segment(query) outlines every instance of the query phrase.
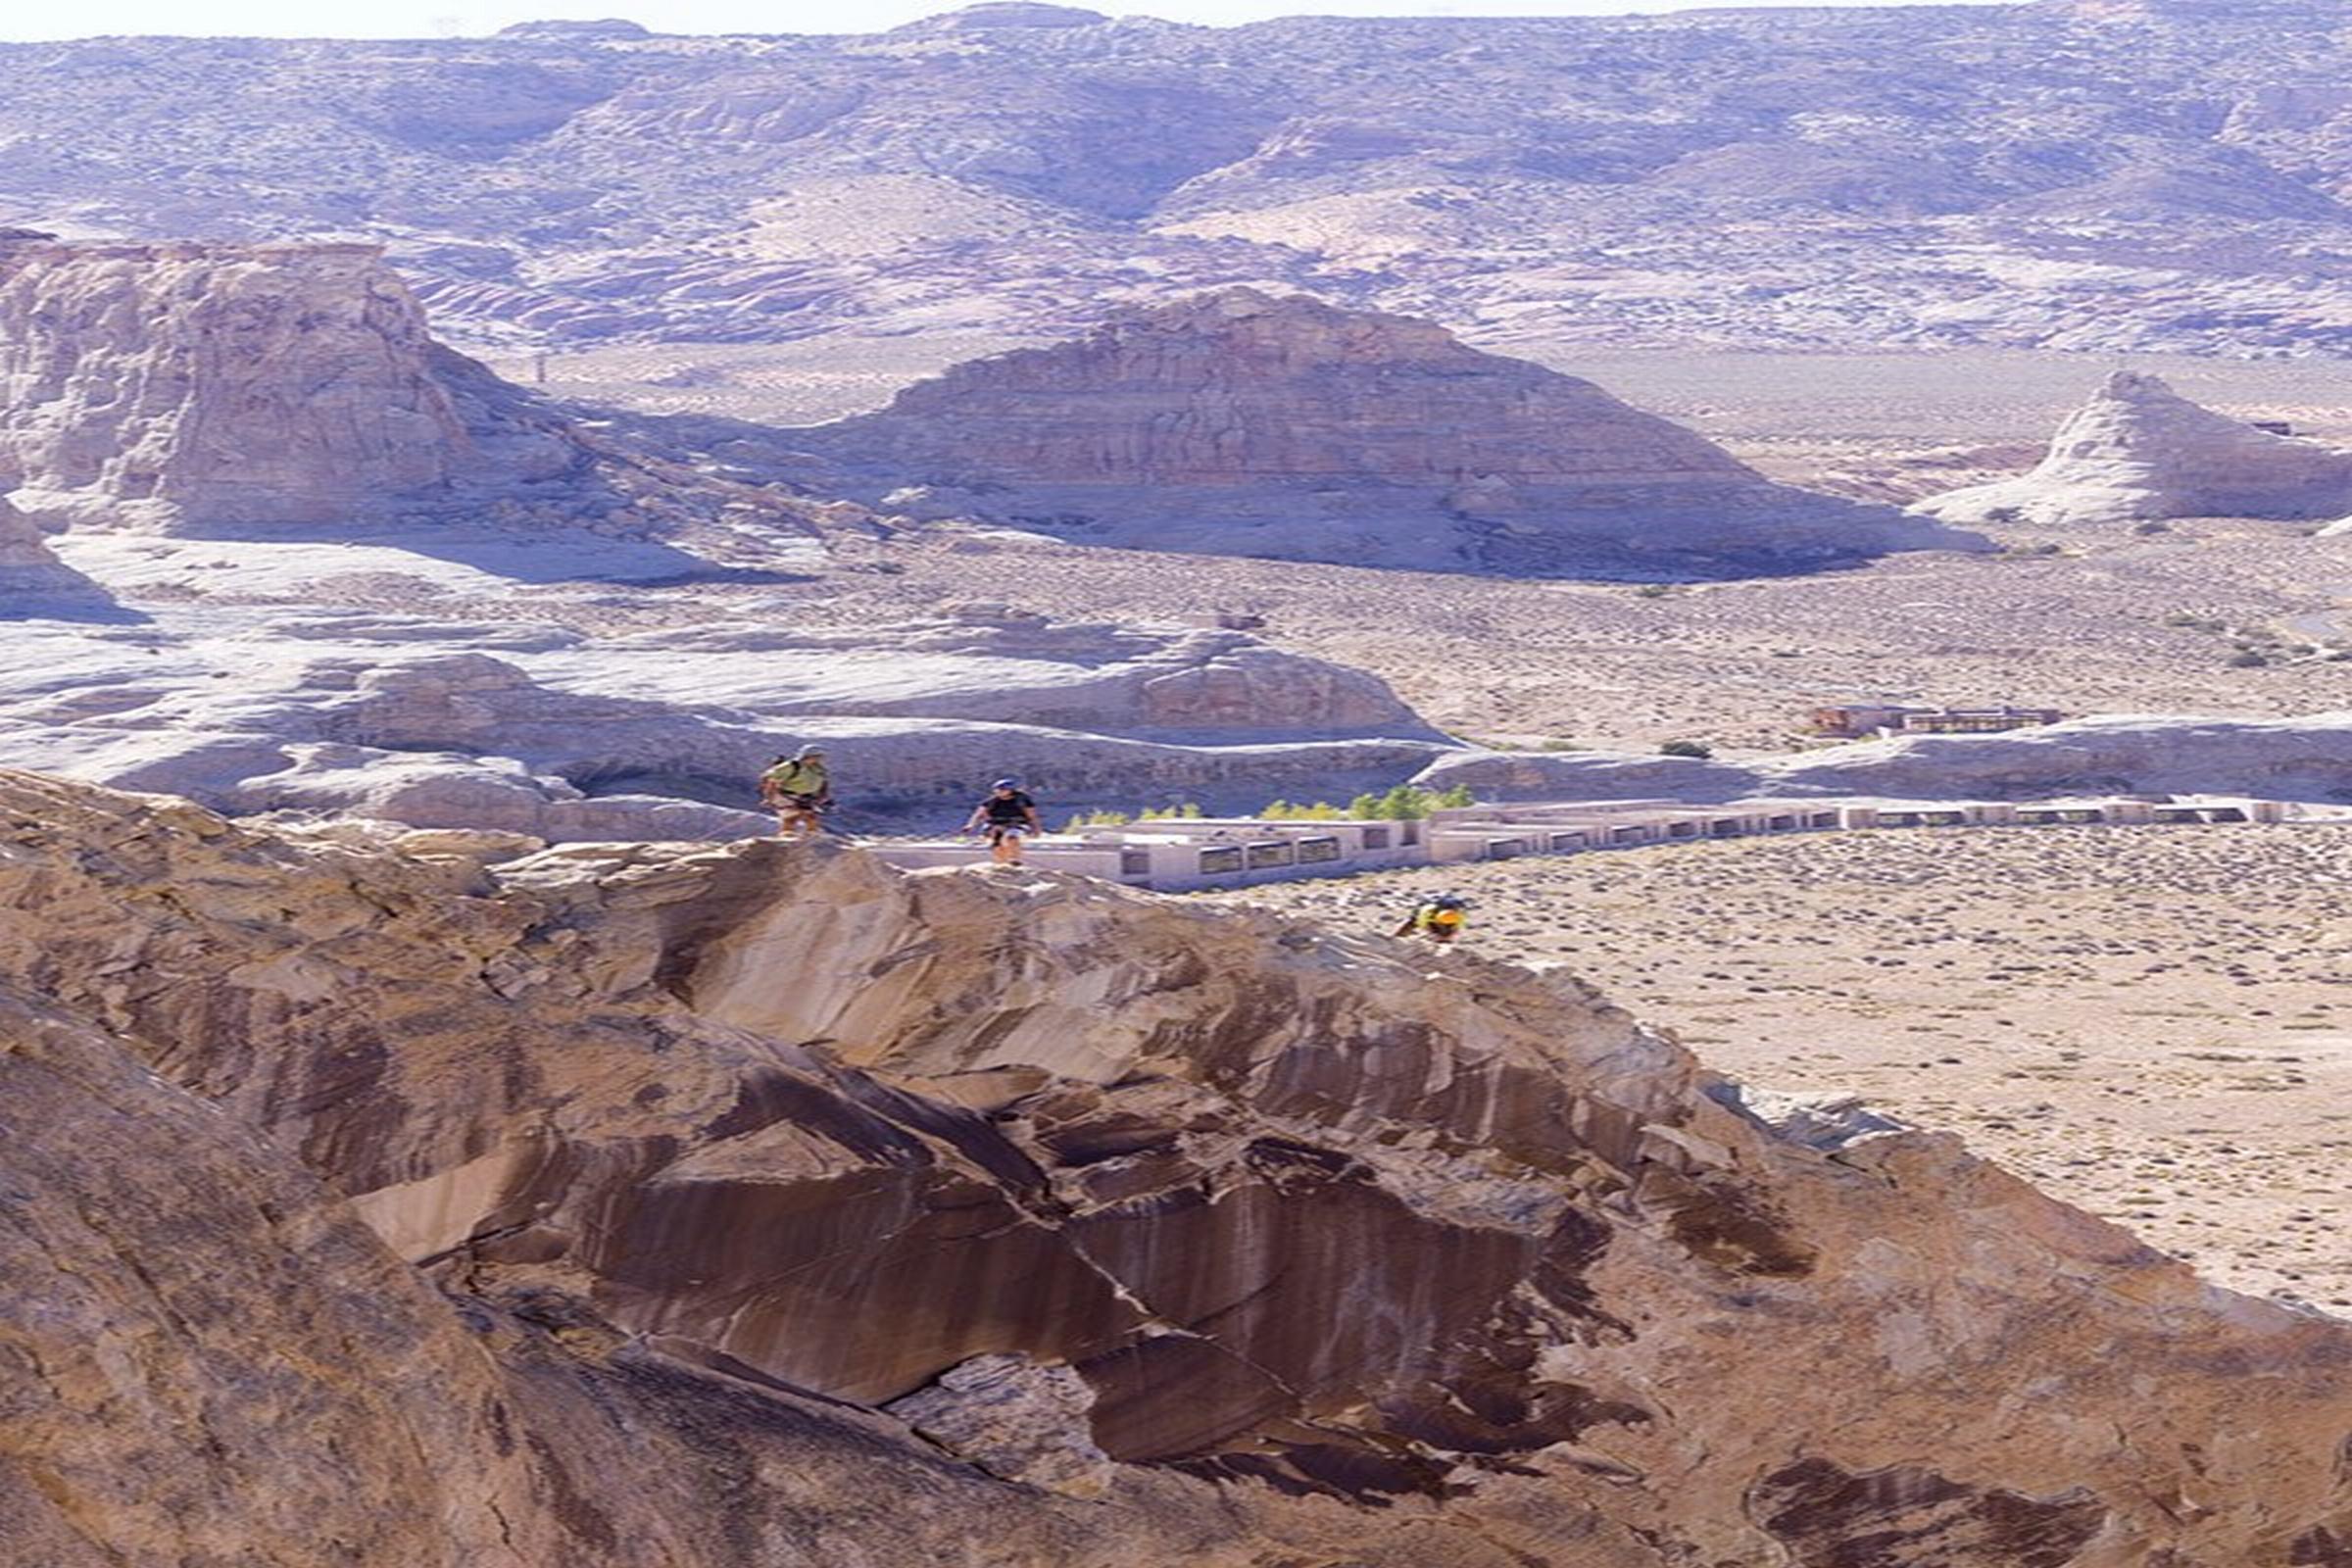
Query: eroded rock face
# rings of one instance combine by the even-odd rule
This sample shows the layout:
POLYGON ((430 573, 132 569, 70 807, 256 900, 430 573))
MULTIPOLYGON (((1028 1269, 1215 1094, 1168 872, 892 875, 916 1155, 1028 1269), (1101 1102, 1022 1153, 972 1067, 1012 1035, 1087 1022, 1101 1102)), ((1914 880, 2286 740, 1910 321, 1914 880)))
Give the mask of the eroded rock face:
MULTIPOLYGON (((466 482, 489 476, 487 453, 449 372, 460 363, 430 342, 416 302, 368 246, 82 245, 21 243, 0 248, 0 465, 17 472, 25 509, 89 521, 117 514, 160 526, 328 522, 381 512, 387 499, 446 500, 466 482)), ((570 457, 557 441, 525 444, 518 480, 558 472, 570 457)))
POLYGON ((2106 524, 2185 516, 2335 518, 2352 509, 2352 454, 2267 432, 2191 403, 2155 376, 2119 370, 2061 427, 2041 465, 2022 477, 1953 492, 1920 503, 1915 511, 1962 523, 2106 524))
POLYGON ((965 509, 1078 538, 1129 545, 1431 567, 1539 567, 1682 559, 1784 564, 1915 548, 1972 548, 1982 542, 1873 507, 1775 486, 1694 433, 1627 406, 1590 382, 1468 348, 1435 323, 1236 288, 1120 317, 1082 340, 973 361, 902 391, 886 411, 799 434, 887 494, 909 485, 947 488, 965 509))
POLYGON ((1273 790, 1388 787, 1447 745, 1377 677, 1276 650, 1240 631, 1060 622, 989 605, 963 605, 919 621, 854 630, 804 629, 750 616, 600 640, 550 627, 441 623, 395 615, 318 613, 222 639, 49 627, 1 641, 0 717, 16 760, 107 784, 184 795, 232 813, 292 810, 529 834, 550 840, 739 837, 772 830, 751 783, 777 754, 810 742, 827 747, 843 793, 861 812, 933 813, 954 799, 956 819, 996 775, 1026 775, 1057 811, 1173 792, 1255 809, 1273 790))
MULTIPOLYGON (((79 1040, 107 1037, 170 1083, 112 1069, 145 1095, 211 1100, 210 1143, 293 1151, 473 1326, 506 1434, 457 1421, 429 1449, 514 1522, 517 1544, 402 1561, 917 1562, 978 1538, 1005 1564, 1357 1562, 1377 1568, 1657 1568, 1776 1562, 1883 1568, 2283 1568, 2352 1532, 2338 1468, 2352 1330, 2202 1288, 2184 1266, 1973 1159, 1950 1138, 1900 1130, 1783 1139, 1681 1052, 1567 980, 1033 874, 899 873, 827 846, 584 846, 486 867, 458 841, 421 853, 270 840, 193 808, 0 774, 0 988, 39 992, 79 1040), (530 1470, 469 1468, 483 1441, 530 1470)), ((55 1415, 69 1396, 34 1368, 0 1358, 0 1396, 22 1410, 0 1476, 47 1476, 43 1507, 112 1529, 80 1454, 140 1428, 137 1406, 55 1415)), ((362 1543, 431 1533, 441 1502, 388 1492, 362 1543)), ((189 1234, 218 1242, 217 1195, 196 1183, 150 1200, 189 1234)), ((104 1112, 44 1106, 56 1139, 116 1137, 122 1099, 104 1112)), ((276 1374, 338 1414, 363 1394, 289 1357, 276 1374)), ((407 1333, 449 1311, 413 1290, 382 1294, 407 1333)), ((115 1284, 123 1320, 199 1328, 115 1284)), ((260 1487, 217 1492, 217 1509, 269 1506, 260 1487)), ((313 1283, 293 1264, 270 1287, 293 1298, 313 1283)), ((26 1154, 0 1142, 13 1197, 26 1154)))

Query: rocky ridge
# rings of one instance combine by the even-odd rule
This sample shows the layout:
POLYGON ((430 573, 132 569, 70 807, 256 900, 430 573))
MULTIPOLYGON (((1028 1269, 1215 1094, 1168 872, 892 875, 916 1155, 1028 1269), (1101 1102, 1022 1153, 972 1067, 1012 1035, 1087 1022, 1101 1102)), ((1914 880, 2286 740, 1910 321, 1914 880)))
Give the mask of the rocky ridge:
POLYGON ((2337 1470, 2347 1342, 2342 1325, 2217 1293, 2119 1230, 2052 1202, 1940 1136, 1800 1114, 1784 1136, 1730 1086, 1572 981, 1455 956, 1410 962, 1390 943, 1037 875, 898 874, 828 848, 592 846, 509 861, 495 837, 414 833, 371 843, 264 836, 184 806, 4 774, 0 915, 10 1278, 0 1319, 31 1353, 0 1364, 11 1427, 0 1510, 62 1568, 212 1549, 272 1567, 312 1562, 322 1531, 366 1556, 440 1565, 912 1561, 984 1530, 997 1563, 1109 1566, 1145 1551, 1229 1568, 1343 1552, 1372 1568, 1661 1568, 1690 1561, 2218 1568, 2328 1563, 2352 1531, 2337 1470))
POLYGON ((1982 537, 1921 525, 1886 509, 1774 485, 1692 432, 1625 405, 1589 381, 1468 348, 1437 324, 1238 288, 1119 315, 1082 340, 975 360, 904 389, 884 411, 793 433, 796 441, 844 466, 849 493, 914 516, 978 515, 1091 542, 1383 565, 1591 572, 1632 568, 1782 569, 1906 549, 1989 549, 1982 537))
POLYGON ((2332 0, 2187 6, 2116 4, 1717 9, 1657 16, 1425 20, 1302 17, 1220 29, 1049 7, 1040 25, 984 8, 867 37, 659 37, 605 24, 527 24, 494 38, 378 41, 117 39, 0 46, 0 222, 112 237, 362 235, 393 246, 442 318, 478 339, 758 341, 948 326, 1059 336, 1110 306, 1232 282, 1275 283, 1446 320, 1480 339, 1822 348, 1984 344, 2199 353, 2321 352, 2352 331, 2347 263, 2345 38, 2332 0), (907 180, 935 184, 937 227, 908 230, 907 180), (798 213, 780 226, 760 215, 780 200, 798 213))
POLYGON ((2025 476, 1950 492, 1920 502, 1914 511, 1957 523, 2015 522, 2096 525, 2180 517, 2339 518, 2352 504, 2352 454, 2266 431, 2208 410, 2177 394, 2159 376, 2119 370, 2058 430, 2043 461, 2025 476))

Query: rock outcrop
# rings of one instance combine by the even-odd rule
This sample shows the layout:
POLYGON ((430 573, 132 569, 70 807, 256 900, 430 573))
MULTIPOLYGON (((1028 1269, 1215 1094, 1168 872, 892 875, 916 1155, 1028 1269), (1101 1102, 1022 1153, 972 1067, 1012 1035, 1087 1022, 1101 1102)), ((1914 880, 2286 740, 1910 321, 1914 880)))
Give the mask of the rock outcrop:
POLYGON ((552 431, 507 426, 478 398, 487 374, 431 343, 418 305, 369 246, 86 245, 17 243, 0 246, 0 466, 16 472, 23 509, 82 523, 122 519, 160 529, 360 521, 400 506, 452 506, 488 483, 522 484, 563 474, 578 455, 552 431))
POLYGON ((0 495, 0 611, 5 609, 8 598, 85 584, 85 580, 64 566, 49 547, 39 527, 0 495))
POLYGON ((1956 523, 2109 524, 2179 517, 2335 518, 2352 509, 2352 454, 2263 431, 2183 399, 2158 376, 2119 370, 2060 428, 2040 466, 2025 476, 1948 493, 1917 504, 1915 511, 1956 523))
MULTIPOLYGON (((0 242, 0 466, 19 509, 48 523, 221 537, 351 530, 389 523, 551 524, 626 537, 751 520, 772 535, 818 534, 824 509, 711 476, 679 452, 596 428, 431 340, 419 305, 374 245, 83 244, 38 241, 0 242)), ((680 559, 680 570, 710 564, 680 559)))
POLYGON ((1010 1568, 1340 1561, 1390 1568, 1636 1568, 1764 1562, 1883 1568, 2280 1568, 2332 1561, 2352 1532, 2340 1468, 2352 1328, 2202 1287, 2187 1268, 1970 1156, 1951 1137, 1815 1115, 1788 1136, 1682 1052, 1566 979, 1278 921, 1031 874, 897 873, 829 847, 587 846, 486 866, 505 847, 278 841, 180 805, 0 774, 0 992, 8 1001, 0 1166, 10 1210, 0 1516, 50 1564, 218 1556, 307 1568, 328 1536, 353 1559, 456 1566, 930 1562, 978 1541, 1010 1568))
POLYGON ((761 615, 597 639, 558 627, 436 622, 412 616, 315 611, 223 625, 167 614, 136 632, 33 622, 0 628, 0 728, 12 760, 98 782, 189 796, 219 809, 354 814, 428 827, 472 827, 557 839, 738 837, 766 831, 751 783, 776 753, 812 740, 826 745, 861 831, 900 814, 937 823, 943 798, 965 803, 1002 772, 1021 773, 1055 811, 1174 799, 1253 810, 1272 793, 1386 788, 1450 745, 1373 676, 1276 650, 1242 632, 1056 622, 989 605, 964 605, 926 620, 860 630, 799 629, 761 615))
POLYGON ((1788 568, 1906 549, 1982 547, 1983 541, 1879 508, 1775 485, 1694 433, 1627 406, 1590 382, 1469 348, 1433 323, 1238 288, 1123 315, 1082 340, 974 360, 901 392, 887 410, 796 434, 844 466, 868 498, 923 515, 975 514, 1106 544, 1444 569, 1558 570, 1640 566, 1701 571, 1788 568))

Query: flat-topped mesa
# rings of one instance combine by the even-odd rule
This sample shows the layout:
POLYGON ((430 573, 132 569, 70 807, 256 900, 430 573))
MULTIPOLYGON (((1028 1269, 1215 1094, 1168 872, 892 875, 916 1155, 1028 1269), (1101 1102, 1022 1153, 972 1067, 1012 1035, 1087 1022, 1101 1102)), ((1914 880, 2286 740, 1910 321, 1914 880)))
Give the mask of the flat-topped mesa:
POLYGON ((17 474, 16 505, 31 514, 74 522, 195 532, 220 526, 314 524, 454 506, 477 492, 562 476, 580 457, 556 420, 521 411, 520 394, 429 338, 420 307, 372 245, 70 244, 30 241, 0 246, 0 470, 17 474))
POLYGON ((2062 425, 2039 466, 2018 478, 1958 490, 1920 503, 1914 511, 1956 523, 2103 524, 2180 517, 2333 518, 2352 511, 2352 454, 2265 431, 2185 400, 2158 376, 2118 370, 2062 425))
POLYGON ((992 516, 1117 545, 1438 568, 1540 569, 1665 558, 1777 564, 1982 543, 1880 509, 1776 486, 1695 433, 1623 404, 1591 382, 1468 347, 1436 323, 1234 288, 1118 316, 1083 339, 972 361, 903 391, 886 410, 801 434, 919 514, 992 516))

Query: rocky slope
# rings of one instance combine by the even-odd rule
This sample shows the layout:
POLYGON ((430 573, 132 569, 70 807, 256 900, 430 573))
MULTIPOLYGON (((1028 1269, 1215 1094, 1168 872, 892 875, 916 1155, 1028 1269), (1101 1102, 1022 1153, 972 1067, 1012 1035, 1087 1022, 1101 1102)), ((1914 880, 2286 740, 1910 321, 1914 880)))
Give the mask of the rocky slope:
POLYGON ((1575 981, 1281 922, 1028 874, 895 873, 827 848, 590 846, 487 867, 494 842, 429 833, 370 845, 259 836, 189 807, 2 775, 0 1155, 10 1205, 0 1500, 15 1560, 73 1565, 227 1555, 272 1568, 317 1562, 321 1539, 353 1557, 437 1565, 915 1562, 978 1538, 1006 1568, 1178 1558, 1217 1568, 1341 1559, 1374 1568, 1662 1568, 1698 1562, 1931 1568, 2283 1568, 2336 1561, 2352 1527, 2340 1476, 2346 1329, 2200 1287, 2187 1270, 1927 1134, 1802 1116, 1781 1128, 1575 981))
POLYGON ((2177 517, 2338 518, 2352 506, 2352 453, 2264 431, 2198 406, 2175 392, 2158 376, 2118 370, 2058 431, 2043 461, 2027 475, 1934 496, 1918 504, 1917 512, 1960 523, 2107 524, 2177 517))
POLYGON ((849 492, 914 515, 982 515, 1091 542, 1368 564, 1590 572, 1636 567, 1735 571, 1788 568, 1911 548, 1990 548, 1981 537, 1920 524, 1882 508, 1774 485, 1692 432, 1623 404, 1591 382, 1468 348, 1436 324, 1239 288, 1120 315, 1083 340, 975 360, 902 391, 885 411, 794 433, 797 441, 845 466, 849 492))
POLYGON ((118 38, 0 47, 0 220, 110 237, 362 235, 393 245, 438 312, 479 337, 759 339, 949 325, 1057 335, 1115 303, 1228 282, 1288 282, 1348 302, 1434 316, 1489 341, 1521 339, 1807 347, 1979 343, 2221 352, 2327 349, 2352 330, 2344 183, 2352 169, 2345 37, 2333 0, 1729 9, 1617 18, 1374 20, 1303 17, 1221 29, 1054 8, 1051 26, 986 8, 869 37, 658 38, 637 27, 522 26, 495 38, 356 42, 118 38))

